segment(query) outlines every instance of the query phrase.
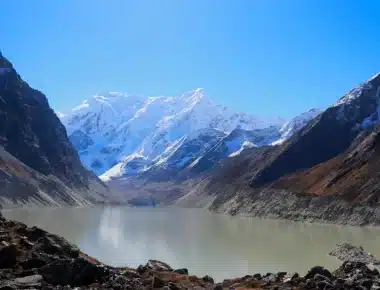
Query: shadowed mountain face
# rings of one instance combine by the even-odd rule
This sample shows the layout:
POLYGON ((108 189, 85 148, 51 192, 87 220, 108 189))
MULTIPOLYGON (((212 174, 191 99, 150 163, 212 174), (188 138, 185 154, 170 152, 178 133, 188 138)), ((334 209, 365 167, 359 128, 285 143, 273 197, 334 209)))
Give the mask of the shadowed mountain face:
POLYGON ((253 149, 242 152, 238 157, 229 159, 213 177, 218 181, 222 177, 236 183, 248 183, 254 188, 265 187, 282 177, 311 168, 316 165, 327 161, 343 153, 350 148, 355 148, 361 144, 360 140, 378 124, 379 117, 378 113, 380 94, 380 76, 378 75, 348 93, 344 97, 313 120, 305 127, 293 135, 289 140, 278 146, 263 148, 259 150, 253 149))
MULTIPOLYGON (((0 54, 0 145, 10 154, 19 160, 16 163, 22 167, 26 166, 28 169, 33 170, 40 176, 53 176, 65 184, 68 188, 86 190, 90 189, 90 184, 94 182, 99 184, 105 191, 105 188, 96 177, 82 166, 77 153, 71 144, 67 136, 65 128, 49 105, 47 99, 44 94, 39 91, 32 88, 25 82, 21 78, 8 60, 0 54)), ((3 172, 6 165, 3 164, 3 172)))
POLYGON ((71 144, 67 137, 65 128, 53 111, 49 106, 47 99, 44 94, 32 88, 25 82, 20 77, 9 62, 4 57, 0 57, 0 68, 9 70, 0 74, 0 145, 11 154, 30 167, 45 175, 53 174, 62 180, 70 184, 78 186, 87 186, 88 182, 87 172, 83 167, 80 162, 76 151, 71 144))
POLYGON ((376 76, 367 81, 347 94, 334 105, 329 108, 315 119, 307 126, 294 135, 289 141, 267 153, 267 158, 258 166, 262 167, 253 176, 251 184, 254 188, 274 181, 283 176, 300 170, 309 168, 315 165, 328 160, 347 150, 351 143, 362 130, 367 130, 373 128, 378 122, 379 118, 380 76, 376 76))
POLYGON ((297 192, 320 196, 331 195, 337 195, 342 197, 350 203, 358 203, 363 202, 373 206, 378 203, 380 195, 380 175, 379 171, 380 165, 380 128, 378 127, 375 131, 371 132, 366 131, 358 136, 348 150, 341 154, 325 162, 319 164, 309 169, 287 176, 281 178, 272 184, 273 188, 287 189, 293 192, 297 192))

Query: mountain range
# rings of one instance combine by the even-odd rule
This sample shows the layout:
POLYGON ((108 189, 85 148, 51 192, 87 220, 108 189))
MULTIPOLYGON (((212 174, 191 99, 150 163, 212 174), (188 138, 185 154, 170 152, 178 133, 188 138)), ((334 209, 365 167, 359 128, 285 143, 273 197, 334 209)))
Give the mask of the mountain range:
POLYGON ((176 202, 185 205, 195 205, 202 199, 209 201, 208 207, 212 210, 226 213, 298 220, 333 222, 356 225, 380 223, 379 199, 380 195, 379 179, 379 122, 380 74, 377 74, 347 93, 337 102, 320 114, 281 145, 264 148, 254 148, 243 151, 240 155, 229 159, 210 175, 199 181, 196 187, 188 191, 176 202))
POLYGON ((29 86, 16 71, 11 62, 0 54, 0 180, 3 190, 0 194, 0 206, 6 207, 40 205, 61 206, 133 201, 137 204, 169 204, 185 207, 204 207, 216 212, 272 218, 343 223, 357 225, 380 224, 380 173, 380 74, 375 75, 354 88, 325 110, 312 109, 290 120, 285 120, 279 117, 267 118, 236 112, 209 99, 201 88, 173 97, 162 96, 146 97, 113 92, 95 95, 66 114, 55 113, 43 93, 29 86))
POLYGON ((143 97, 121 93, 110 93, 94 96, 66 114, 61 114, 61 119, 67 129, 71 142, 75 146, 84 165, 105 180, 131 176, 153 174, 165 172, 172 177, 180 172, 203 172, 214 168, 219 161, 231 156, 239 154, 243 149, 273 144, 279 144, 290 138, 294 132, 300 129, 322 111, 314 109, 299 116, 288 122, 279 117, 271 118, 265 118, 237 112, 227 107, 219 105, 208 98, 201 88, 173 97, 160 96, 156 97, 143 97))

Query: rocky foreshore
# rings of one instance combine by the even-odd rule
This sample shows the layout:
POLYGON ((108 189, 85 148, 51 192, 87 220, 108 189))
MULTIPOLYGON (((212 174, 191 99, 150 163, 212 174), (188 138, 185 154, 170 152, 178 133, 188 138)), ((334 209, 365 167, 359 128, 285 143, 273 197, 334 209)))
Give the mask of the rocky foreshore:
POLYGON ((238 290, 253 289, 380 289, 380 275, 374 266, 359 262, 346 261, 340 268, 333 272, 318 266, 313 268, 304 276, 294 273, 278 272, 280 273, 254 274, 240 278, 225 280, 218 284, 210 276, 198 277, 189 274, 187 269, 173 269, 168 265, 159 261, 151 260, 135 269, 129 268, 116 268, 105 265, 81 252, 77 247, 71 244, 64 239, 36 227, 28 227, 23 223, 7 220, 0 215, 0 290, 31 289, 51 290, 56 289, 89 289, 131 289, 164 289, 168 290, 185 289, 238 290))

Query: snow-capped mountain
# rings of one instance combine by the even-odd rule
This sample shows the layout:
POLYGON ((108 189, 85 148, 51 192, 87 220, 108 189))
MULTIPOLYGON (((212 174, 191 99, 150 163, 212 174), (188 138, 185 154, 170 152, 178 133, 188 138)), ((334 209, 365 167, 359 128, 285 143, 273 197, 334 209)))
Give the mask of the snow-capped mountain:
POLYGON ((213 150, 218 143, 227 138, 229 150, 228 155, 241 151, 246 147, 258 146, 270 144, 283 137, 280 131, 285 122, 283 118, 262 118, 244 113, 238 113, 229 108, 217 104, 206 97, 203 89, 197 89, 175 97, 145 97, 113 92, 101 95, 96 95, 87 100, 67 114, 59 114, 67 130, 73 144, 77 149, 83 163, 97 174, 106 178, 128 175, 134 175, 159 168, 180 169, 194 165, 207 153, 213 150), (237 130, 248 133, 240 134, 232 133, 237 130), (231 135, 237 138, 232 141, 231 135))
POLYGON ((281 138, 280 138, 271 144, 273 145, 277 145, 282 143, 289 139, 296 132, 300 130, 304 127, 313 119, 323 112, 323 110, 315 108, 314 108, 297 116, 288 122, 284 124, 280 131, 281 138))

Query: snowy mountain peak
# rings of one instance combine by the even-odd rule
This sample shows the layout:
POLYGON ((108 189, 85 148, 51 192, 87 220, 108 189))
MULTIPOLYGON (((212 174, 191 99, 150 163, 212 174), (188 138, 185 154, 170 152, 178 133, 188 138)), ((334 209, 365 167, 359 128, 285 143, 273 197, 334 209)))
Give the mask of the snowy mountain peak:
POLYGON ((332 107, 334 107, 344 105, 348 105, 350 104, 359 98, 363 93, 365 91, 371 90, 374 86, 378 86, 380 82, 380 73, 377 73, 368 79, 363 83, 357 86, 351 90, 336 102, 332 107))
MULTIPOLYGON (((160 96, 146 97, 117 92, 97 94, 83 102, 66 115, 60 115, 69 135, 76 146, 82 161, 89 169, 100 175, 118 164, 118 168, 127 172, 139 172, 153 166, 161 165, 166 166, 176 166, 185 165, 201 155, 207 148, 227 135, 236 128, 248 130, 264 129, 274 125, 279 129, 284 122, 280 117, 270 118, 263 118, 235 111, 227 107, 216 104, 213 100, 209 99, 201 87, 176 96, 160 96), (187 148, 184 153, 183 148, 187 148), (122 167, 119 163, 123 163, 122 167)), ((112 174, 116 174, 114 169, 112 174)))
POLYGON ((300 130, 304 127, 312 120, 318 116, 319 114, 323 112, 323 109, 314 108, 310 110, 299 115, 295 117, 291 120, 283 125, 280 130, 281 138, 280 138, 271 144, 275 145, 280 144, 284 142, 290 138, 294 133, 300 130))

